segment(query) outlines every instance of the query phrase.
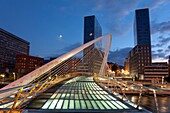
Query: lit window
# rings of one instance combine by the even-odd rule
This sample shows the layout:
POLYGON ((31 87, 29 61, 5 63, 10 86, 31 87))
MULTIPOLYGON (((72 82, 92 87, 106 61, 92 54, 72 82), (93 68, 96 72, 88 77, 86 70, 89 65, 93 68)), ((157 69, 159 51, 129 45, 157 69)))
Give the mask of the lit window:
POLYGON ((90 33, 89 36, 92 36, 94 34, 90 33))

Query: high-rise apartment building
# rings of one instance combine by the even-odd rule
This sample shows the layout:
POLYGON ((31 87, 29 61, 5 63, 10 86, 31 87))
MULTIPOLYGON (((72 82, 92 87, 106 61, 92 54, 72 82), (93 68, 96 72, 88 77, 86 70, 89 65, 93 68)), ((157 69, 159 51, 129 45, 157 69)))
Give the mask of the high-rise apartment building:
MULTIPOLYGON (((88 16, 84 17, 84 44, 89 42, 101 36, 102 36, 102 29, 98 21, 94 15, 92 16, 88 16)), ((99 55, 95 55, 93 54, 97 54, 99 53, 95 51, 98 51, 95 49, 99 49, 102 46, 100 42, 97 43, 92 45, 84 50, 84 55, 83 53, 84 57, 83 62, 86 66, 87 64, 89 68, 88 70, 93 73, 94 69, 93 66, 94 68, 94 60, 96 56, 100 56, 99 55)))
POLYGON ((136 76, 134 77, 141 78, 141 80, 144 76, 144 66, 152 65, 151 64, 151 43, 150 30, 149 13, 149 9, 139 9, 135 11, 135 15, 134 30, 135 46, 129 53, 130 61, 130 71, 131 75, 136 76))
POLYGON ((28 55, 29 53, 29 45, 30 43, 10 33, 0 28, 0 72, 5 72, 5 71, 9 72, 13 72, 15 67, 15 63, 16 55, 19 54, 24 54, 28 55))

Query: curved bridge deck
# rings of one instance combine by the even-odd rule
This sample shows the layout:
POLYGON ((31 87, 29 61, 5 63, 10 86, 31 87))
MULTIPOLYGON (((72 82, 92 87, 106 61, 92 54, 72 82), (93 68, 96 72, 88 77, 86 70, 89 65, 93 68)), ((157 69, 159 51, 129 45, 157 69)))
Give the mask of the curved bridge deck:
POLYGON ((35 99, 28 104, 26 110, 29 112, 127 112, 147 112, 147 111, 135 109, 134 107, 120 100, 120 99, 113 95, 111 95, 105 91, 99 86, 94 82, 92 77, 88 77, 82 76, 81 77, 77 77, 69 80, 70 81, 64 81, 52 87, 40 95, 35 99))

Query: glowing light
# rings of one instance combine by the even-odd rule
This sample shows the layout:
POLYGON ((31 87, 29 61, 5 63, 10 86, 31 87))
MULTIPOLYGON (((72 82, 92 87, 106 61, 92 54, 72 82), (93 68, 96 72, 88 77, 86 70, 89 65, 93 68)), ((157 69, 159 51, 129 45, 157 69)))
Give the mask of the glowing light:
POLYGON ((124 69, 122 69, 121 72, 124 73, 124 69))
POLYGON ((0 75, 3 79, 5 76, 5 74, 0 74, 0 75))
POLYGON ((94 34, 90 33, 89 36, 92 36, 94 34))

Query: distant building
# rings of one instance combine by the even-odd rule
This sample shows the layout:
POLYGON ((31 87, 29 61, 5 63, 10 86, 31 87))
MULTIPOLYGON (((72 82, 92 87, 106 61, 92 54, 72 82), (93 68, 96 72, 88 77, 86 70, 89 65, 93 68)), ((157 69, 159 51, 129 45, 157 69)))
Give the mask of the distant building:
POLYGON ((140 9, 135 11, 135 17, 134 28, 135 46, 129 53, 129 58, 130 70, 130 74, 134 77, 136 77, 140 79, 144 78, 144 67, 147 66, 151 65, 151 47, 150 30, 149 14, 149 10, 147 9, 140 9))
MULTIPOLYGON (((84 17, 84 44, 89 42, 101 36, 102 36, 102 29, 98 21, 94 15, 92 16, 88 16, 84 17)), ((88 71, 92 73, 94 73, 94 59, 96 59, 96 56, 100 56, 99 55, 98 52, 94 52, 96 51, 96 49, 100 51, 99 49, 102 47, 100 46, 102 46, 100 41, 98 42, 97 43, 92 45, 85 49, 84 48, 83 54, 84 56, 83 63, 85 63, 85 65, 88 65, 89 69, 88 71), (98 54, 98 55, 94 55, 94 54, 98 54)))
POLYGON ((158 62, 156 63, 151 63, 153 64, 149 66, 145 66, 144 69, 144 79, 147 80, 151 80, 153 84, 154 83, 159 83, 163 82, 165 77, 168 77, 168 66, 167 62, 158 62))
POLYGON ((15 62, 17 53, 18 54, 24 54, 29 55, 29 47, 30 43, 10 33, 0 28, 0 73, 3 72, 13 72, 15 67, 15 62))
POLYGON ((170 78, 170 55, 169 57, 168 64, 169 76, 170 78))
POLYGON ((128 71, 128 73, 130 69, 129 58, 129 57, 125 59, 124 66, 124 70, 128 71))
POLYGON ((33 56, 31 56, 23 54, 18 54, 16 57, 16 59, 15 72, 22 75, 26 74, 30 72, 43 65, 44 63, 44 59, 42 58, 37 57, 33 56))

